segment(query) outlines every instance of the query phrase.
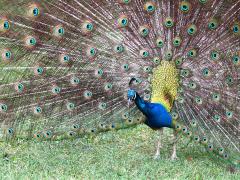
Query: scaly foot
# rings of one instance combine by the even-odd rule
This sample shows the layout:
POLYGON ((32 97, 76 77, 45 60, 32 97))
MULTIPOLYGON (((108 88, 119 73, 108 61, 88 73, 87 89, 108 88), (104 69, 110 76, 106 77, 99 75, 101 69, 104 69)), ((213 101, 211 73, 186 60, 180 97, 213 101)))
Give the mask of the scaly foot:
POLYGON ((155 154, 154 157, 155 161, 156 160, 160 159, 160 154, 155 154))
POLYGON ((179 158, 175 155, 177 154, 172 154, 171 159, 173 161, 178 159, 179 158))

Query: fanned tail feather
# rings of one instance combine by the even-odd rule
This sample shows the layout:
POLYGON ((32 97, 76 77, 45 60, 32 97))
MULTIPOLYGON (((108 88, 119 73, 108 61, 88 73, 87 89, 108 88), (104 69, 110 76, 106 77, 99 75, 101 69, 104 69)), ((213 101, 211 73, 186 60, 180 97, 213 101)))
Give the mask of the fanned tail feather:
POLYGON ((228 158, 239 152, 240 132, 239 118, 240 104, 239 84, 240 62, 240 1, 226 0, 216 1, 212 0, 178 1, 109 0, 105 1, 97 0, 63 0, 45 1, 10 1, 6 2, 0 17, 0 138, 22 137, 27 138, 48 139, 77 136, 83 134, 122 128, 143 122, 144 118, 135 106, 128 108, 126 94, 131 78, 135 78, 139 94, 143 95, 145 100, 151 101, 152 76, 154 68, 161 66, 163 61, 170 61, 174 63, 179 72, 179 80, 178 95, 176 99, 169 97, 174 104, 171 110, 172 117, 178 122, 176 128, 180 131, 205 145, 209 151, 215 151, 223 157, 228 158))

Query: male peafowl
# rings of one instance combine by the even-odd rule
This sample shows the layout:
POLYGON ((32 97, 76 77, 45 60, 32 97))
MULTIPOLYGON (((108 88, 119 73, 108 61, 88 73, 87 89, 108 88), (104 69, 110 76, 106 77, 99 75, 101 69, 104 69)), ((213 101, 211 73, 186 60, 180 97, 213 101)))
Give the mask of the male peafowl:
MULTIPOLYGON (((240 151, 240 102, 239 84, 240 66, 240 0, 105 0, 35 0, 1 1, 0 17, 0 137, 3 141, 19 138, 43 140, 49 140, 80 136, 115 129, 123 128, 143 122, 155 130, 164 127, 170 127, 174 129, 176 134, 184 135, 204 146, 209 152, 213 152, 226 159, 236 159, 240 151), (143 104, 153 107, 149 112, 144 112, 143 104), (129 91, 129 81, 134 78, 133 87, 129 91), (136 104, 128 103, 131 100, 135 100, 136 104)), ((172 159, 176 158, 176 152, 173 152, 172 159)), ((160 156, 158 150, 156 156, 160 156)), ((158 149, 161 145, 159 140, 158 149)))

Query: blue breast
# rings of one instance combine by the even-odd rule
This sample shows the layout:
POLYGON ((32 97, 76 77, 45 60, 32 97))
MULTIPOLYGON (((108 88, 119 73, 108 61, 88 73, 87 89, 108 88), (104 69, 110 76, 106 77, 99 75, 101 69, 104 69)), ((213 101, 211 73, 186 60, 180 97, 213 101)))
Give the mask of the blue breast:
POLYGON ((152 103, 146 102, 137 94, 135 101, 136 104, 140 111, 145 115, 147 119, 146 118, 145 124, 154 129, 158 129, 164 127, 174 128, 172 126, 172 118, 170 114, 162 104, 158 103, 152 103))
POLYGON ((147 106, 149 112, 146 117, 147 117, 145 124, 154 129, 157 129, 163 127, 167 127, 172 128, 172 119, 171 115, 167 112, 166 108, 161 104, 153 103, 149 103, 147 106))

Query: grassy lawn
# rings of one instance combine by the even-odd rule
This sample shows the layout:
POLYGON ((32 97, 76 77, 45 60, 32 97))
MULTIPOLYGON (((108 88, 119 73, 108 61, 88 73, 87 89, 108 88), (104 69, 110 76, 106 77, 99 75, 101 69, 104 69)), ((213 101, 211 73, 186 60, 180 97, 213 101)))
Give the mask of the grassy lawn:
POLYGON ((201 147, 191 143, 186 147, 187 140, 181 139, 179 143, 177 152, 179 159, 173 162, 169 159, 171 152, 171 131, 166 129, 164 133, 162 154, 161 159, 157 160, 153 159, 155 148, 154 144, 157 138, 157 133, 142 125, 137 126, 139 127, 104 133, 94 136, 81 138, 70 140, 38 142, 32 141, 13 143, 15 144, 0 144, 1 155, 0 162, 0 179, 200 179, 240 179, 239 171, 232 173, 228 171, 225 165, 216 158, 210 157, 201 147))

